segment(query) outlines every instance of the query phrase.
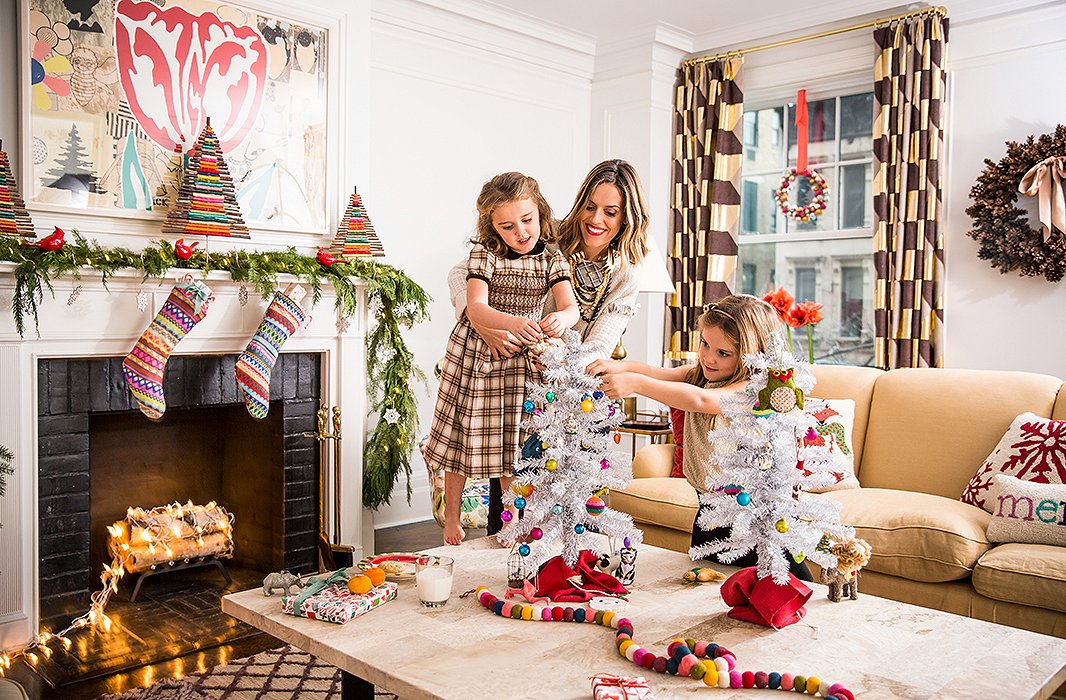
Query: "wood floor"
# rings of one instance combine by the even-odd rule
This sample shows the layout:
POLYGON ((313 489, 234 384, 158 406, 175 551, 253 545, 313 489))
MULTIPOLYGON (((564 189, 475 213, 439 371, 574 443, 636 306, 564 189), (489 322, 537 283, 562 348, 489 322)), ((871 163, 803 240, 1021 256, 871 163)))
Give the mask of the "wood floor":
MULTIPOLYGON (((24 686, 31 700, 93 700, 102 694, 119 693, 135 688, 144 687, 164 678, 177 678, 196 673, 282 645, 280 641, 266 634, 255 632, 234 639, 229 630, 223 630, 216 644, 202 644, 198 650, 154 663, 136 665, 75 683, 58 676, 54 668, 43 674, 52 678, 52 682, 21 663, 13 665, 6 675, 24 686), (58 679, 61 685, 52 685, 58 679)), ((432 520, 376 531, 376 548, 378 552, 414 551, 443 545, 441 528, 432 520)), ((108 636, 114 646, 137 646, 138 633, 120 633, 127 642, 120 643, 113 634, 108 636)), ((484 536, 484 530, 467 530, 467 539, 484 536)), ((252 587, 254 582, 234 580, 244 588, 252 587)), ((201 629, 195 633, 202 636, 206 633, 201 629)))

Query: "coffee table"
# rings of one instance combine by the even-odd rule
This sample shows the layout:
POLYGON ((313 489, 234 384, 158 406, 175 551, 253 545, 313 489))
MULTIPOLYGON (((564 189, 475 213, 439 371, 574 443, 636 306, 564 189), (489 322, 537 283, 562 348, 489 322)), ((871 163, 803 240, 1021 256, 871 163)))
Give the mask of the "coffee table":
MULTIPOLYGON (((636 580, 625 616, 634 621, 634 641, 660 656, 674 637, 713 641, 735 652, 739 668, 816 676, 826 682, 841 682, 861 698, 1048 698, 1066 679, 1066 640, 861 594, 857 601, 829 602, 825 587, 815 584, 805 620, 779 631, 728 618, 716 584, 682 585, 680 575, 694 565, 685 554, 643 545, 638 552, 636 580)), ((528 698, 562 700, 591 698, 590 675, 601 673, 646 677, 657 699, 691 698, 695 692, 721 698, 780 697, 780 691, 709 689, 700 681, 641 670, 615 652, 614 631, 594 624, 522 621, 499 617, 484 609, 472 596, 459 600, 458 593, 484 584, 500 597, 505 591, 507 551, 486 538, 428 551, 455 557, 454 595, 442 609, 421 608, 413 581, 401 582, 397 599, 341 626, 282 614, 279 596, 265 597, 259 589, 224 596, 221 610, 342 669, 344 698, 371 698, 375 685, 407 700, 528 698)))

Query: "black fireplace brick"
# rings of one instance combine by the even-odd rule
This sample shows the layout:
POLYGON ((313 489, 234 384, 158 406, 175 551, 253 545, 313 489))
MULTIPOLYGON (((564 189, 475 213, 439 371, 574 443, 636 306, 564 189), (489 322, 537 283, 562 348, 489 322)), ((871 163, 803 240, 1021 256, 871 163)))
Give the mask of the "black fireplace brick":
POLYGON ((122 366, 122 358, 114 358, 109 361, 108 380, 110 384, 109 403, 108 408, 112 411, 121 411, 128 410, 136 405, 126 382, 122 366))
POLYGON ((89 363, 89 411, 106 411, 110 409, 109 400, 111 391, 110 380, 110 361, 95 361, 89 363))
POLYGON ((217 405, 222 403, 222 375, 220 358, 216 356, 208 356, 200 358, 200 400, 197 405, 217 405))
POLYGON ((295 482, 291 481, 286 481, 285 488, 285 496, 286 500, 291 500, 312 497, 315 493, 314 484, 304 481, 295 482))
POLYGON ((72 360, 69 365, 69 384, 70 412, 75 413, 83 413, 88 411, 90 406, 90 379, 89 370, 90 360, 72 360))
POLYGON ((39 498, 39 516, 44 520, 51 517, 64 516, 80 513, 89 513, 90 497, 88 492, 78 494, 74 493, 60 494, 39 498))
POLYGON ((271 378, 269 390, 272 398, 282 398, 282 376, 288 363, 286 354, 283 353, 278 356, 271 374, 271 378))
POLYGON ((293 518, 309 515, 314 515, 316 512, 316 499, 310 497, 302 499, 294 500, 285 503, 286 517, 287 521, 293 518))
POLYGON ((187 367, 186 357, 172 355, 167 362, 164 375, 164 393, 169 407, 181 407, 189 405, 187 398, 186 375, 191 367, 187 367))
POLYGON ((309 443, 308 445, 284 450, 284 463, 287 468, 299 466, 310 465, 316 461, 317 447, 316 443, 309 443))
POLYGON ((282 374, 282 391, 281 398, 287 401, 296 398, 299 380, 299 367, 298 356, 289 354, 285 356, 285 365, 282 374))
POLYGON ((43 436, 53 436, 63 434, 87 433, 89 429, 89 420, 87 412, 68 413, 38 417, 38 435, 43 436))
POLYGON ((296 399, 285 403, 285 416, 288 420, 290 416, 294 418, 310 418, 312 427, 316 418, 319 405, 317 396, 304 399, 296 399))
POLYGON ((53 359, 48 361, 48 386, 47 393, 48 411, 49 415, 68 412, 69 408, 68 383, 68 360, 53 359))
POLYGON ((285 477, 286 481, 307 481, 311 482, 316 481, 317 473, 317 464, 310 462, 309 463, 287 466, 285 470, 285 477))
POLYGON ((39 416, 47 415, 48 398, 48 361, 43 360, 38 362, 37 373, 37 404, 39 416))
POLYGON ((313 397, 319 394, 318 366, 317 355, 312 355, 304 353, 297 356, 298 372, 298 377, 296 398, 300 398, 304 399, 313 397))
MULTIPOLYGON (((85 453, 71 453, 73 454, 54 455, 43 457, 39 457, 38 464, 39 479, 42 484, 49 480, 56 479, 68 479, 76 476, 88 478, 89 469, 89 455, 85 453)), ((40 495, 47 495, 42 487, 40 495)))
POLYGON ((89 439, 88 433, 70 433, 54 435, 43 435, 38 438, 38 453, 40 457, 55 455, 75 454, 88 451, 89 445, 89 439))
POLYGON ((40 518, 40 532, 52 536, 84 531, 88 531, 90 526, 90 519, 88 509, 80 512, 65 512, 52 516, 47 517, 42 514, 40 518))
POLYGON ((227 404, 236 403, 241 401, 238 391, 235 373, 235 366, 238 356, 234 355, 226 355, 221 358, 220 367, 220 379, 221 399, 222 403, 227 404))
POLYGON ((63 595, 79 591, 88 591, 90 579, 86 560, 85 573, 72 573, 51 577, 40 577, 39 594, 42 601, 54 596, 63 595))
POLYGON ((90 542, 90 534, 87 527, 84 531, 48 535, 42 533, 39 544, 39 555, 43 563, 47 563, 49 568, 55 571, 66 570, 62 559, 71 559, 73 555, 78 558, 82 558, 88 561, 90 542))
MULTIPOLYGON (((63 473, 52 476, 44 476, 43 471, 39 481, 39 494, 41 498, 58 495, 76 493, 89 493, 90 483, 88 468, 84 472, 76 473, 63 473)), ((88 461, 86 456, 85 461, 87 466, 88 461)), ((75 458, 80 458, 80 456, 71 456, 75 458)))

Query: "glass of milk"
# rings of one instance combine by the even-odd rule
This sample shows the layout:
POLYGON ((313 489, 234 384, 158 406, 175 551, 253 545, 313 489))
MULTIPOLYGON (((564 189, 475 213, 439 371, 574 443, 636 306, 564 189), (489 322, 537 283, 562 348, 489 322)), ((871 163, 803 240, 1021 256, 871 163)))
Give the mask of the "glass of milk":
POLYGON ((454 561, 451 557, 424 555, 416 558, 416 584, 421 605, 432 608, 441 607, 445 605, 451 593, 454 561))

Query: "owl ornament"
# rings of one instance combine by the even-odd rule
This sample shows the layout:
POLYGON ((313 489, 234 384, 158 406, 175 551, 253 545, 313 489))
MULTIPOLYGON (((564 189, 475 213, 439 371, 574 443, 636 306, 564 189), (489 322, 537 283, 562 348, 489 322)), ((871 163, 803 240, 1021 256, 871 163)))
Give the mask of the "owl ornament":
POLYGON ((772 412, 787 413, 798 407, 802 411, 804 404, 804 392, 796 386, 793 379, 794 370, 792 368, 786 369, 778 369, 770 368, 768 372, 767 385, 758 393, 758 404, 752 411, 758 416, 767 416, 772 412))

